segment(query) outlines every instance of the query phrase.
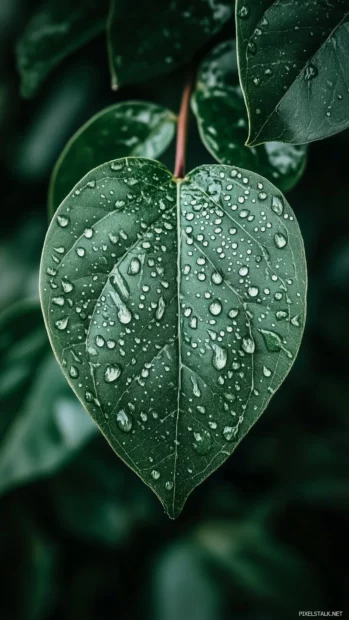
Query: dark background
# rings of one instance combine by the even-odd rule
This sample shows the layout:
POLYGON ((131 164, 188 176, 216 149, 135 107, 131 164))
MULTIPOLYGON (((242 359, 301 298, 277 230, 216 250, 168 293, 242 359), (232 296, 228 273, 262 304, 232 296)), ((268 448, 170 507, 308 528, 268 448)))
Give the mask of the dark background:
MULTIPOLYGON (((194 492, 176 523, 166 518, 157 499, 113 453, 105 441, 94 432, 78 450, 68 451, 56 466, 45 466, 56 439, 51 430, 31 421, 51 414, 55 407, 70 403, 51 382, 48 397, 37 392, 39 358, 34 363, 30 343, 20 361, 27 380, 21 383, 5 355, 0 370, 0 620, 231 620, 278 620, 298 617, 298 610, 338 610, 349 611, 349 595, 347 551, 349 511, 349 363, 349 247, 348 154, 349 132, 310 146, 308 168, 297 188, 288 195, 303 232, 309 269, 309 310, 304 340, 294 368, 262 417, 226 464, 194 492), (39 451, 44 464, 25 480, 16 479, 2 489, 1 478, 31 455, 34 461, 39 451), (29 398, 33 417, 26 421, 29 398)), ((0 312, 7 311, 14 303, 37 297, 37 279, 41 250, 48 221, 46 201, 50 172, 65 142, 79 126, 102 107, 124 99, 145 99, 178 109, 183 79, 183 70, 139 87, 126 88, 117 94, 110 91, 104 37, 97 40, 66 61, 49 78, 33 101, 21 100, 13 46, 36 2, 20 0, 0 0, 0 177, 1 199, 0 224, 0 312)), ((188 151, 188 168, 213 161, 201 144, 192 121, 188 151)), ((161 160, 173 168, 173 146, 161 160)), ((17 329, 32 329, 20 317, 17 329)), ((221 35, 222 40, 231 34, 228 26, 221 35)))

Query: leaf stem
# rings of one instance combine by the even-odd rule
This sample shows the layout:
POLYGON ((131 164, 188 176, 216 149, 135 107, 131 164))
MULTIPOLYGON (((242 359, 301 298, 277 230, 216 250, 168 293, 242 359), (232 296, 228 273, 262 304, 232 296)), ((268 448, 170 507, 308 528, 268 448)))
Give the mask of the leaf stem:
POLYGON ((177 179, 182 179, 185 175, 185 170, 186 150, 188 125, 190 100, 193 88, 194 80, 194 74, 193 67, 189 66, 185 85, 183 91, 179 115, 178 118, 177 141, 176 146, 176 155, 174 177, 177 179))

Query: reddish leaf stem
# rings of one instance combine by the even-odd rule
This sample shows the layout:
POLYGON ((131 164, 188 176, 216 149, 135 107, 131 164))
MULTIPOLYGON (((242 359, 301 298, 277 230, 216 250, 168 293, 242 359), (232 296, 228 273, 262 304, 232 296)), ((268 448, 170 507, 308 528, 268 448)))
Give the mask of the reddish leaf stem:
POLYGON ((186 148, 190 101, 193 88, 194 76, 193 68, 189 66, 189 68, 183 92, 178 120, 177 138, 176 149, 176 156, 174 176, 175 178, 180 179, 184 178, 185 172, 186 148))

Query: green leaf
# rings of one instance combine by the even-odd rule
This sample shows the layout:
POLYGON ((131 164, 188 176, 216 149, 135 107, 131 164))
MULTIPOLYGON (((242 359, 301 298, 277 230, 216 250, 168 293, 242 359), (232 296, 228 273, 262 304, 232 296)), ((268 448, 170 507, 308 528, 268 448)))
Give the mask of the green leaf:
POLYGON ((230 40, 216 46, 203 62, 199 70, 195 91, 192 101, 193 110, 197 118, 200 134, 203 142, 214 158, 221 163, 240 166, 261 174, 277 185, 281 191, 288 191, 297 183, 304 171, 306 163, 307 147, 275 142, 271 142, 259 147, 249 148, 245 146, 248 122, 245 104, 240 86, 237 65, 235 41, 230 40))
POLYGON ((49 349, 39 304, 39 303, 18 304, 12 312, 6 313, 0 322, 0 350, 6 347, 5 364, 1 364, 0 373, 1 430, 0 437, 0 494, 19 485, 49 474, 58 469, 95 433, 96 428, 92 421, 87 418, 80 404, 73 395, 49 349))
POLYGON ((283 0, 237 0, 236 5, 239 71, 249 115, 249 133, 248 144, 252 146, 275 140, 297 144, 302 144, 325 138, 342 131, 349 126, 349 96, 346 70, 349 54, 349 13, 347 0, 307 0, 294 0, 290 2, 283 0))
POLYGON ((35 94, 48 74, 66 57, 102 32, 105 27, 108 8, 108 0, 85 0, 81 3, 73 3, 68 0, 46 0, 33 15, 26 27, 17 44, 17 63, 21 78, 21 95, 28 98, 35 94))
POLYGON ((305 315, 306 269, 303 245, 298 225, 286 200, 272 184, 257 174, 223 165, 201 166, 179 182, 162 164, 145 159, 129 158, 106 163, 85 176, 59 207, 51 223, 43 251, 40 280, 42 306, 51 343, 70 384, 118 455, 153 489, 172 518, 178 515, 191 491, 225 461, 262 412, 292 366, 301 340, 305 315), (266 334, 274 334, 279 348, 270 350, 266 334))
POLYGON ((187 0, 164 0, 159 4, 158 0, 148 0, 142 3, 129 2, 129 3, 111 0, 111 8, 108 23, 108 39, 109 59, 113 90, 124 84, 143 82, 169 72, 178 66, 190 60, 198 49, 204 45, 228 20, 233 14, 233 3, 229 0, 193 0, 188 4, 187 0))
POLYGON ((118 103, 103 110, 90 119, 87 123, 80 128, 67 144, 57 162, 52 175, 49 192, 49 209, 52 214, 78 181, 89 171, 108 160, 129 156, 142 156, 156 159, 164 152, 172 140, 175 132, 176 117, 170 110, 151 103, 134 101, 118 103))

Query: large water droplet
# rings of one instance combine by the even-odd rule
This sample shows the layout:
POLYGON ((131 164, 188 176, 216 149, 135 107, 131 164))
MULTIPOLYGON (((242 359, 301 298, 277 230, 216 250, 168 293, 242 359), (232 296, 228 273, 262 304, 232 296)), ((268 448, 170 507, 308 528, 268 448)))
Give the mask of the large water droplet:
POLYGON ((73 289, 74 288, 72 283, 71 283, 67 280, 62 280, 62 287, 64 292, 67 293, 71 292, 73 289))
POLYGON ((61 319, 56 321, 55 324, 58 330, 63 331, 67 328, 68 322, 69 321, 68 317, 65 317, 61 319))
POLYGON ((194 432, 194 440, 193 447, 196 452, 201 455, 206 455, 210 450, 212 446, 212 438, 210 432, 204 429, 203 431, 194 432))
POLYGON ((283 214, 284 206, 282 199, 276 196, 273 196, 272 203, 272 209, 276 215, 280 216, 283 214))
POLYGON ((216 299, 210 304, 209 309, 210 313, 214 316, 217 316, 221 314, 222 308, 221 302, 217 299, 216 299))
POLYGON ((213 272, 211 278, 212 282, 217 285, 219 285, 222 283, 223 279, 222 275, 218 272, 213 272))
POLYGON ((243 277, 247 276, 249 272, 249 268, 246 266, 242 266, 239 270, 239 275, 243 277))
POLYGON ((202 397, 201 396, 201 391, 198 384, 197 379, 196 381, 195 377, 191 376, 191 378, 193 389, 193 395, 198 398, 202 397))
POLYGON ((155 315, 157 320, 161 320, 164 314, 165 310, 165 302, 162 296, 159 299, 155 315))
POLYGON ((250 297, 255 297, 257 296, 259 292, 259 288, 255 286, 252 286, 248 288, 248 293, 250 297))
POLYGON ((113 301, 118 309, 118 314, 117 314, 119 321, 123 324, 127 324, 131 322, 132 320, 132 314, 120 297, 116 292, 112 291, 110 291, 110 295, 113 301))
POLYGON ((255 343, 253 339, 249 337, 242 339, 242 348, 245 352, 249 354, 253 354, 255 350, 255 343))
POLYGON ((223 430, 223 436, 226 441, 232 441, 236 436, 236 428, 229 426, 225 426, 223 430))
POLYGON ((133 423, 132 416, 130 413, 126 413, 125 409, 121 409, 116 415, 116 421, 118 426, 123 432, 127 433, 131 431, 133 423))
POLYGON ((118 379, 120 377, 122 370, 121 366, 118 364, 114 363, 107 366, 105 370, 104 377, 105 381, 108 383, 112 383, 118 379))
POLYGON ((64 228, 68 226, 69 222, 70 221, 68 217, 64 216, 57 216, 57 223, 58 223, 60 227, 64 228))
POLYGON ((77 378, 79 376, 79 372, 77 367, 73 365, 71 365, 69 372, 70 377, 73 378, 77 378))
POLYGON ((250 11, 248 6, 243 6, 238 10, 237 14, 239 18, 246 19, 249 17, 250 11))
POLYGON ((266 378, 269 378, 271 376, 272 372, 270 369, 265 366, 263 366, 263 373, 266 378))
POLYGON ((228 317, 232 319, 236 318, 237 317, 239 313, 239 309, 235 308, 232 308, 228 313, 228 317))
POLYGON ((276 233, 274 237, 274 242, 276 246, 278 249, 282 249, 287 245, 287 241, 286 237, 282 234, 280 233, 276 233))
POLYGON ((141 268, 141 264, 140 260, 136 257, 135 257, 133 258, 132 258, 128 268, 128 274, 131 275, 136 275, 140 272, 141 268))
POLYGON ((318 70, 316 66, 314 64, 310 63, 305 67, 304 74, 304 79, 307 81, 309 81, 315 78, 318 74, 318 70))
POLYGON ((212 344, 211 347, 213 351, 212 364, 215 369, 220 371, 221 370, 225 367, 227 363, 228 355, 226 349, 223 348, 216 344, 212 344))

